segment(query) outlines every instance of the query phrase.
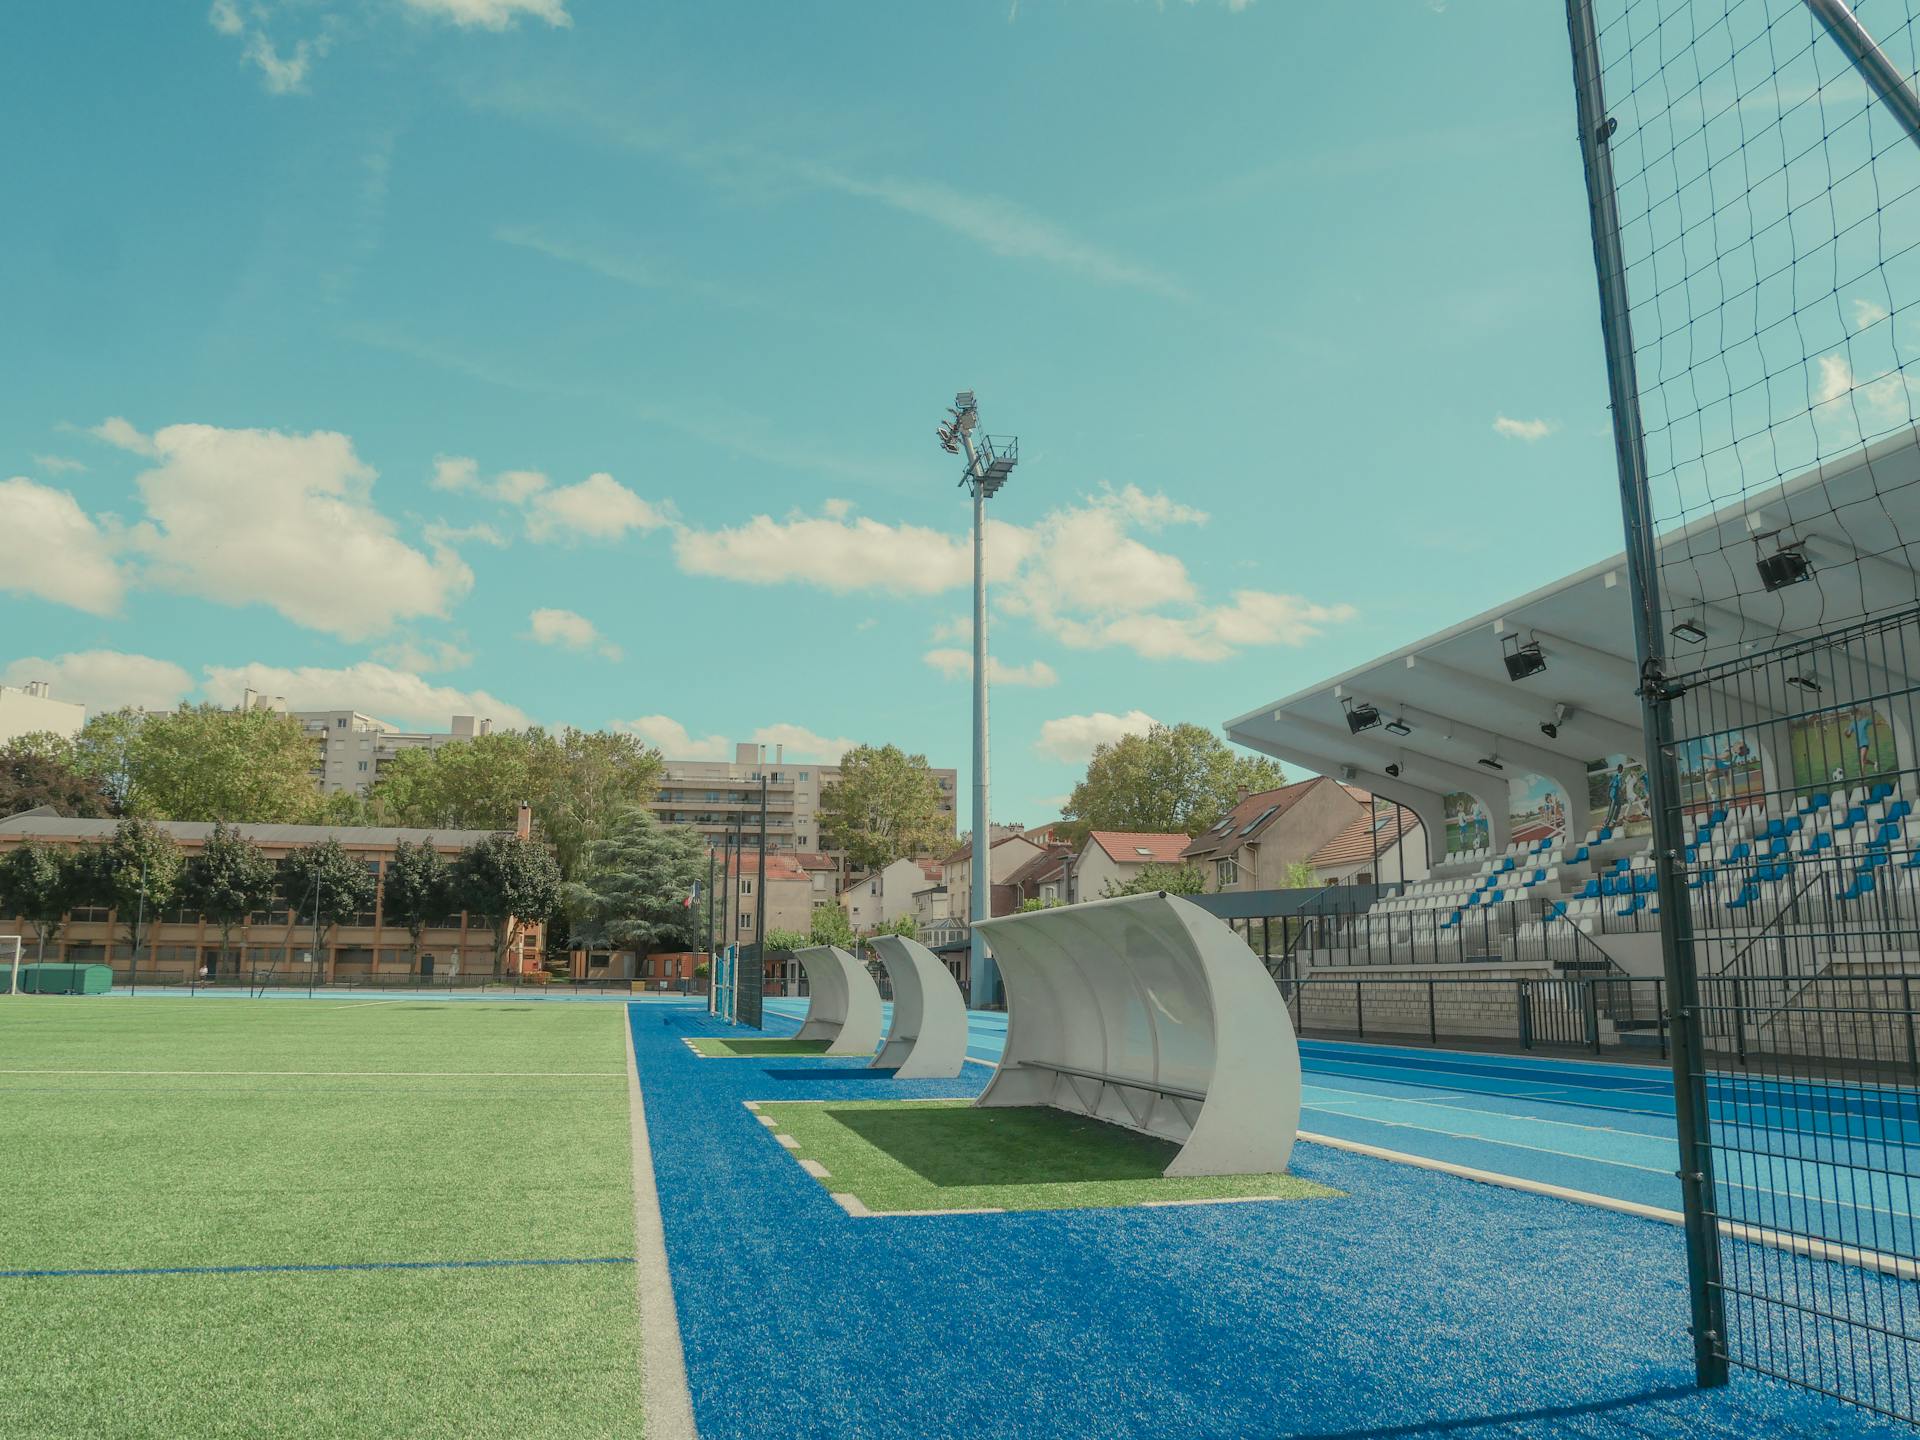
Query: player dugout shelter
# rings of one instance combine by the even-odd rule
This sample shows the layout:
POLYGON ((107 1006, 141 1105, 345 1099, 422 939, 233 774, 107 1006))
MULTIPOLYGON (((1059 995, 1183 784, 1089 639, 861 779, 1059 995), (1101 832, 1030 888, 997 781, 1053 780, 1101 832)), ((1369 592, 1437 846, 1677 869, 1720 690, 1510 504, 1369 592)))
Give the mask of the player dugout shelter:
MULTIPOLYGON (((1645 759, 1628 576, 1623 552, 1398 650, 1228 720, 1223 728, 1234 743, 1358 785, 1417 813, 1436 864, 1446 856, 1445 796, 1463 792, 1480 803, 1496 855, 1511 842, 1509 782, 1537 774, 1561 794, 1571 839, 1588 829, 1588 762, 1613 755, 1641 765, 1645 759)), ((1870 616, 1920 605, 1913 546, 1920 545, 1920 443, 1910 431, 1708 513, 1660 536, 1660 563, 1672 667, 1692 670, 1830 631, 1836 585, 1846 588, 1846 611, 1870 616), (1786 549, 1798 550, 1822 582, 1763 589, 1755 566, 1786 549)), ((1824 648, 1806 667, 1813 687, 1788 703, 1758 687, 1722 682, 1693 701, 1722 731, 1757 743, 1766 792, 1777 796, 1794 788, 1788 722, 1821 704, 1833 709, 1914 689, 1920 654, 1894 643, 1824 648)), ((1888 706, 1901 772, 1916 770, 1916 748, 1905 706, 1888 706)))

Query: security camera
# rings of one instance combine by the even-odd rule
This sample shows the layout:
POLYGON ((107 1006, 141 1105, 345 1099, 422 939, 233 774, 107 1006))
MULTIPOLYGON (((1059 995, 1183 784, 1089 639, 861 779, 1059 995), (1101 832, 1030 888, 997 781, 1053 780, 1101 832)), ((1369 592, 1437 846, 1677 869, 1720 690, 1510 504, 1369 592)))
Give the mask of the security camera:
POLYGON ((1387 776, 1397 778, 1401 773, 1401 766, 1397 763, 1390 763, 1384 767, 1384 772, 1387 776))

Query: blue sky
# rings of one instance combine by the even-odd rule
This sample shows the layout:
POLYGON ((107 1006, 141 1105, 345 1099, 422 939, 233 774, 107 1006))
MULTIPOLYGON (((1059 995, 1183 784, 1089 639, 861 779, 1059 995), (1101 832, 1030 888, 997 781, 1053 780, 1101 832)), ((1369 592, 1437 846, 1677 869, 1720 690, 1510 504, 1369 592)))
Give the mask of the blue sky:
POLYGON ((956 388, 977 389, 987 430, 1021 436, 1022 466, 995 505, 995 816, 1037 822, 1073 784, 1092 742, 1148 717, 1210 725, 1618 549, 1618 521, 1563 18, 1538 0, 1385 0, 1340 7, 1212 0, 640 5, 592 0, 225 0, 213 5, 34 6, 14 18, 0 64, 0 121, 10 138, 0 420, 0 679, 42 679, 89 705, 237 699, 241 685, 438 728, 456 711, 587 726, 625 725, 683 755, 764 734, 813 759, 845 740, 894 741, 964 770, 968 754, 966 503, 932 431, 956 388))

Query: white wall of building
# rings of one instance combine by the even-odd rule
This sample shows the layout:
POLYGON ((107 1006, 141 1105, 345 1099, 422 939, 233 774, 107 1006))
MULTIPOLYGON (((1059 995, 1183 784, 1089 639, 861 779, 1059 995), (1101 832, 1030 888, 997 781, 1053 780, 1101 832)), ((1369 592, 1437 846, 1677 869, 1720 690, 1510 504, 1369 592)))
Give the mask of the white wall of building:
POLYGON ((0 744, 31 733, 48 732, 68 737, 77 736, 84 724, 86 716, 85 706, 53 699, 45 682, 30 682, 24 687, 0 686, 0 744))

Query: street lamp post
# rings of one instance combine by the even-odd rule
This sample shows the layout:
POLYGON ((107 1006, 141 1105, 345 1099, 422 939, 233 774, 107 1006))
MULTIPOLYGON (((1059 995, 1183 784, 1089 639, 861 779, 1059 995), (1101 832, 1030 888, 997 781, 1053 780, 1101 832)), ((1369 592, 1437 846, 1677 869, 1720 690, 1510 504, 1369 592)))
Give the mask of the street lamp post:
POLYGON ((993 1005, 998 975, 976 923, 989 917, 991 899, 988 710, 988 640, 986 594, 986 503, 1006 482, 1018 459, 1017 438, 976 435, 979 414, 973 391, 960 391, 937 435, 944 450, 952 454, 965 453, 967 463, 960 484, 969 491, 973 504, 974 613, 973 694, 973 791, 971 879, 969 910, 971 1004, 978 1009, 993 1005))

